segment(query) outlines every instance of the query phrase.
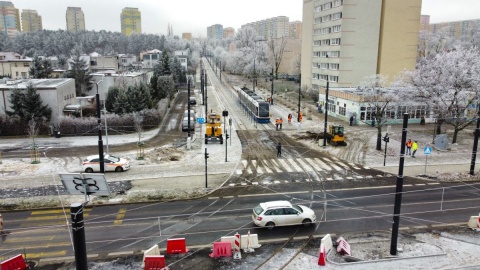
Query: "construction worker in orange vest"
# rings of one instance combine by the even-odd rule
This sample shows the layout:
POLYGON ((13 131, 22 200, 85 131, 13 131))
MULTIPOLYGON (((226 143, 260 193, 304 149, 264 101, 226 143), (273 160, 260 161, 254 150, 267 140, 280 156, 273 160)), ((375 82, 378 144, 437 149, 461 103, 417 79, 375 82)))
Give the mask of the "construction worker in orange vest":
POLYGON ((278 118, 276 118, 275 123, 276 129, 277 131, 280 123, 280 122, 278 118))
POLYGON ((292 117, 293 117, 291 113, 287 115, 289 116, 287 118, 289 123, 291 123, 292 117))
POLYGON ((283 119, 281 118, 279 119, 280 131, 282 129, 283 119))

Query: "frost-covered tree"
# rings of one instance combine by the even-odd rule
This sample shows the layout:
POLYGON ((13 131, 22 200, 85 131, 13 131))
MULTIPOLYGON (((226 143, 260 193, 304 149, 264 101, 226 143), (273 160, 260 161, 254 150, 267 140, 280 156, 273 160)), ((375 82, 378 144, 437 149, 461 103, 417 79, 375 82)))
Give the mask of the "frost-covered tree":
POLYGON ((53 70, 51 63, 48 59, 41 59, 37 56, 32 60, 32 65, 29 70, 30 77, 35 79, 50 78, 51 74, 53 70))
POLYGON ((81 50, 78 46, 72 50, 73 56, 72 60, 70 62, 70 68, 67 73, 67 77, 75 79, 75 87, 77 96, 84 96, 86 91, 91 90, 92 86, 92 75, 89 73, 87 64, 81 57, 81 50))
POLYGON ((395 88, 391 89, 386 88, 388 81, 388 77, 378 74, 376 74, 365 78, 359 86, 363 104, 367 107, 367 112, 371 116, 365 118, 364 122, 369 124, 377 128, 377 137, 376 150, 381 150, 381 146, 382 128, 389 118, 387 114, 388 109, 393 107, 398 99, 398 95, 395 88))
POLYGON ((480 88, 480 65, 479 63, 480 55, 476 48, 473 47, 469 48, 462 48, 437 54, 434 58, 428 59, 424 59, 417 65, 417 69, 412 72, 406 72, 403 81, 414 88, 413 98, 420 100, 427 104, 437 120, 437 134, 439 133, 443 124, 448 124, 454 127, 454 135, 451 143, 456 143, 458 132, 465 128, 475 119, 467 117, 467 108, 473 106, 478 107, 480 88))
POLYGON ((157 83, 159 91, 158 93, 159 95, 158 100, 165 98, 167 98, 172 101, 175 91, 175 83, 172 77, 173 76, 160 76, 157 83))
POLYGON ((149 92, 147 91, 147 87, 146 87, 142 84, 138 85, 128 87, 127 94, 127 98, 129 102, 129 106, 128 106, 131 110, 131 112, 137 112, 141 111, 145 109, 149 109, 151 105, 151 98, 149 92))
POLYGON ((120 115, 132 112, 128 98, 127 90, 125 89, 119 89, 118 92, 117 96, 114 103, 113 104, 113 112, 120 115))
POLYGON ((268 41, 268 45, 270 52, 270 56, 271 60, 270 62, 274 68, 275 79, 276 78, 278 78, 278 70, 282 61, 283 56, 287 42, 287 38, 285 37, 280 37, 282 38, 273 39, 273 38, 268 41))

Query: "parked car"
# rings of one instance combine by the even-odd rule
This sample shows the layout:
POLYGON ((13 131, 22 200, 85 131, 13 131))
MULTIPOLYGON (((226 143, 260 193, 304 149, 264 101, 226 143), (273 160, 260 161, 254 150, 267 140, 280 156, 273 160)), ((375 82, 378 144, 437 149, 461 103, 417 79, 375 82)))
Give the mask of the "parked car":
MULTIPOLYGON (((128 170, 130 167, 129 161, 127 159, 114 156, 110 155, 104 155, 104 167, 105 171, 111 171, 120 172, 128 170)), ((87 173, 100 172, 100 162, 99 155, 92 155, 85 158, 82 164, 83 170, 87 173)))
POLYGON ((287 201, 272 201, 261 203, 253 208, 252 219, 256 226, 265 227, 272 229, 276 226, 297 225, 303 224, 304 226, 308 226, 316 221, 316 216, 315 212, 311 209, 305 206, 301 205, 293 205, 287 201))
POLYGON ((195 97, 190 97, 189 100, 190 105, 196 105, 197 104, 196 99, 195 97))

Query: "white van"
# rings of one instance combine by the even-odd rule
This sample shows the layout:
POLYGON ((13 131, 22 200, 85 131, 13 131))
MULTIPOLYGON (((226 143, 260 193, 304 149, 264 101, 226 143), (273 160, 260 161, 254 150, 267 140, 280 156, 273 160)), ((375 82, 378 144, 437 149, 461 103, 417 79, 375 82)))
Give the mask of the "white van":
POLYGON ((187 111, 186 109, 183 115, 183 118, 190 117, 194 119, 195 121, 196 119, 196 115, 194 110, 190 110, 190 113, 188 113, 188 109, 187 111))
MULTIPOLYGON (((182 121, 182 131, 185 132, 189 130, 188 127, 188 117, 184 117, 182 121)), ((190 117, 190 131, 195 131, 195 119, 192 117, 190 117)))

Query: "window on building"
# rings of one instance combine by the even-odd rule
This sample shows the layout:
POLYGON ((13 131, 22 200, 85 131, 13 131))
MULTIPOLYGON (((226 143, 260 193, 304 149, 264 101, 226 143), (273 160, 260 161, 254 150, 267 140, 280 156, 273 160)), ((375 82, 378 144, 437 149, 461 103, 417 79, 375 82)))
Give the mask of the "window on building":
POLYGON ((341 6, 343 4, 343 0, 335 0, 332 2, 332 6, 335 7, 341 6))
POLYGON ((330 40, 328 39, 324 39, 326 40, 321 40, 321 46, 326 46, 330 45, 330 40))
POLYGON ((338 82, 338 76, 329 76, 329 81, 332 82, 338 82))
POLYGON ((322 75, 322 73, 319 77, 319 79, 326 81, 328 79, 328 75, 322 75))
POLYGON ((323 16, 321 21, 323 22, 321 23, 327 22, 331 20, 331 15, 329 14, 330 15, 323 16))
POLYGON ((336 33, 334 32, 340 32, 341 30, 341 25, 336 25, 332 27, 332 32, 336 33))
POLYGON ((322 6, 319 6, 315 7, 315 13, 321 12, 322 10, 322 6))
POLYGON ((329 53, 329 57, 336 58, 340 57, 340 52, 338 51, 332 51, 329 53))
POLYGON ((345 103, 343 107, 339 107, 339 114, 343 116, 347 115, 346 114, 346 105, 345 103))
POLYGON ((321 34, 327 34, 331 33, 331 28, 329 27, 325 27, 327 28, 322 28, 321 30, 321 34))
POLYGON ((333 20, 337 20, 342 18, 342 12, 340 12, 332 14, 331 19, 333 20))
POLYGON ((320 46, 321 45, 321 41, 319 40, 315 40, 313 45, 316 46, 320 46))
POLYGON ((326 10, 331 9, 332 5, 332 3, 330 2, 328 3, 326 3, 322 5, 322 10, 326 10))
POLYGON ((334 38, 336 39, 331 39, 330 44, 333 45, 340 45, 340 40, 342 39, 338 38, 334 38))
POLYGON ((320 53, 320 57, 324 57, 324 58, 328 57, 328 52, 326 51, 321 51, 320 53))
POLYGON ((330 63, 329 67, 330 67, 331 70, 338 70, 339 68, 339 64, 337 63, 330 63))
POLYGON ((333 100, 328 100, 328 111, 334 113, 336 112, 336 106, 333 100))
POLYGON ((320 66, 321 69, 328 69, 329 65, 328 63, 321 63, 320 66))
POLYGON ((319 18, 315 18, 314 23, 315 24, 320 24, 322 22, 322 18, 320 16, 319 18))
POLYGON ((314 35, 318 35, 322 34, 322 29, 315 29, 314 31, 314 35))

